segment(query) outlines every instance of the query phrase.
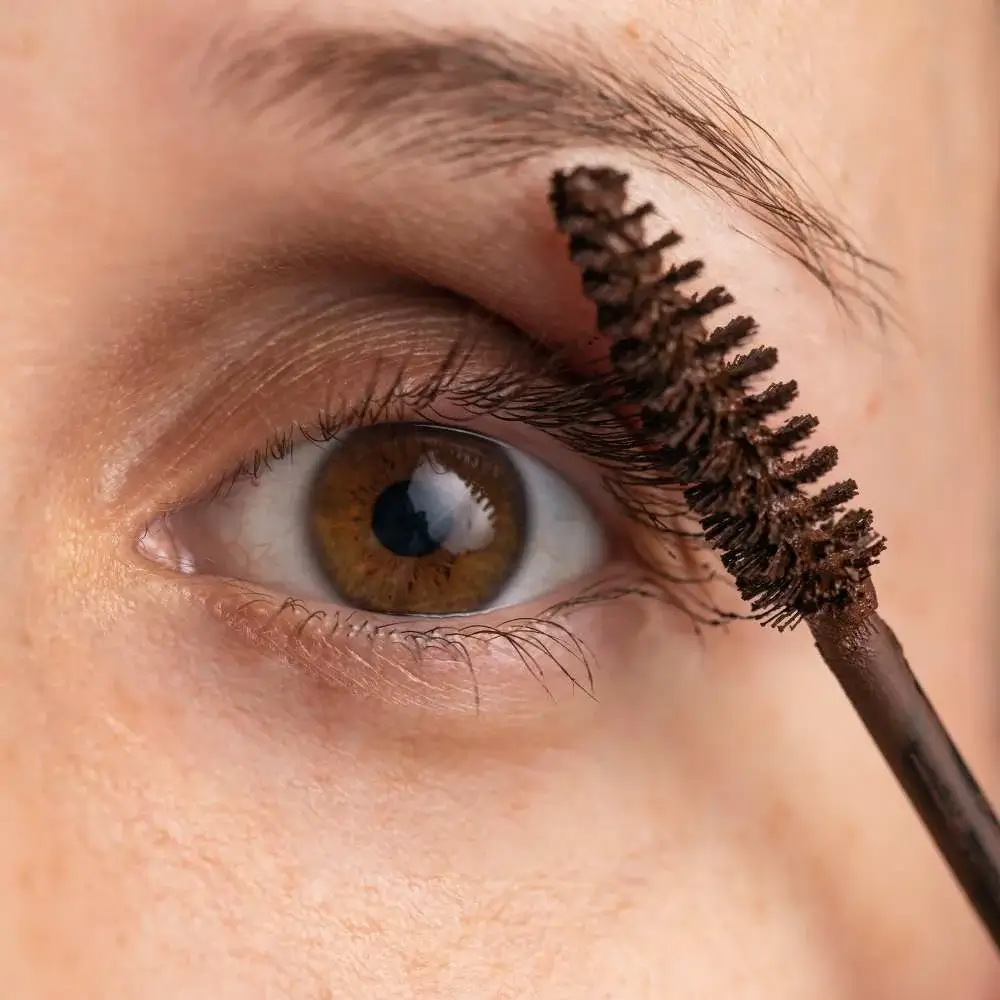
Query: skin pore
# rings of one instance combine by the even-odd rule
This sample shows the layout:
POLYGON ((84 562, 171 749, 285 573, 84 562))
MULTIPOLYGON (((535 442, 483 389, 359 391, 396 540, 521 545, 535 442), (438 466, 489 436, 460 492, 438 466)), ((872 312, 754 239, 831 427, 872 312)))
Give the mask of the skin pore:
MULTIPOLYGON (((1000 798, 995 634, 998 477, 996 221, 1000 31, 991 0, 960 0, 943 19, 932 0, 740 3, 735 0, 534 4, 531 0, 313 0, 309 3, 7 0, 0 35, 0 535, 0 996, 19 998, 470 997, 980 998, 1000 992, 1000 963, 803 630, 779 636, 749 623, 696 635, 689 616, 664 602, 628 598, 580 609, 570 621, 596 663, 592 698, 554 669, 550 694, 511 652, 471 648, 475 682, 441 656, 413 666, 396 644, 362 634, 288 644, 268 608, 248 611, 244 593, 137 558, 136 541, 167 504, 198 495, 270 439, 333 401, 355 404, 379 371, 439 364, 456 323, 471 323, 482 344, 473 361, 486 376, 524 334, 586 360, 591 317, 544 205, 550 170, 577 161, 622 165, 686 239, 683 257, 705 256, 709 284, 726 283, 802 387, 801 410, 817 413, 890 543, 875 576, 884 614, 984 787, 1000 798)), ((495 420, 476 429, 537 455, 581 488, 598 477, 591 463, 539 429, 495 420)), ((647 538, 613 503, 586 496, 614 537, 647 538)), ((553 603, 540 593, 525 615, 553 603)))

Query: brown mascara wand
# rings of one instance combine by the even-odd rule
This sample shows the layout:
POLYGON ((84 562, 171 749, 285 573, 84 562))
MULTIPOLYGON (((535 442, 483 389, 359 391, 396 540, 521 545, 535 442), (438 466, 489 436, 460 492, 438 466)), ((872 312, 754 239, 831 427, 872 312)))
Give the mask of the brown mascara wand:
POLYGON ((734 300, 722 287, 697 297, 681 287, 703 270, 699 260, 662 268, 662 252, 681 240, 675 231, 647 244, 643 220, 655 210, 650 203, 626 210, 627 175, 603 167, 554 174, 550 199, 559 228, 569 236, 571 258, 581 272, 584 292, 597 306, 597 328, 610 339, 610 361, 625 390, 614 403, 639 416, 641 440, 668 480, 678 484, 708 543, 717 550, 755 618, 780 630, 805 620, 822 655, 901 784, 1000 949, 1000 825, 913 674, 891 629, 879 616, 870 570, 885 546, 869 510, 844 508, 858 493, 851 479, 805 492, 837 465, 836 448, 800 450, 819 423, 813 415, 797 415, 775 423, 798 396, 796 382, 772 383, 758 392, 752 386, 778 362, 776 349, 758 346, 736 354, 757 331, 752 317, 740 317, 711 330, 705 318, 734 300))

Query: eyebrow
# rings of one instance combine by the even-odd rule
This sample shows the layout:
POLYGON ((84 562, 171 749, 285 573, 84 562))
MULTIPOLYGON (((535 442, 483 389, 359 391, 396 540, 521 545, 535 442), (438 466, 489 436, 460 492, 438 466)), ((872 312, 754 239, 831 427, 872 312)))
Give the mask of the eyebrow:
POLYGON ((805 187, 770 134, 740 108, 728 90, 703 69, 660 46, 643 44, 648 71, 612 64, 581 38, 559 40, 560 51, 533 47, 497 36, 448 34, 437 37, 295 26, 280 22, 264 30, 225 31, 213 38, 199 75, 212 100, 234 106, 252 119, 279 110, 300 140, 338 145, 376 135, 388 155, 447 164, 466 176, 492 173, 571 146, 608 147, 627 151, 646 166, 739 207, 769 230, 778 248, 806 268, 850 315, 858 303, 868 306, 883 324, 889 299, 881 279, 893 271, 863 251, 852 234, 805 187))

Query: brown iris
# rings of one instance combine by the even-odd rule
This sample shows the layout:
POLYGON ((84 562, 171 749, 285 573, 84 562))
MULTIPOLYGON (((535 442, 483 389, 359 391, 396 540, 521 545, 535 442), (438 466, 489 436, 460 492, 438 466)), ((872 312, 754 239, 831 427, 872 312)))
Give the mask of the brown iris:
POLYGON ((413 423, 391 423, 353 431, 324 464, 313 486, 310 511, 311 528, 319 563, 343 601, 360 608, 391 614, 454 614, 478 610, 495 598, 516 571, 524 543, 525 507, 520 475, 503 448, 479 434, 413 423))

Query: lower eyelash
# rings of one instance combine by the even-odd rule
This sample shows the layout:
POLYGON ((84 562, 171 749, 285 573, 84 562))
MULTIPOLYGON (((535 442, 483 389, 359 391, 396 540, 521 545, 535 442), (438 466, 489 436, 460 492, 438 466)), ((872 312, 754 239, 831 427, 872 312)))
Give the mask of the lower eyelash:
POLYGON ((357 694, 426 706, 437 702, 443 692, 448 711, 462 710, 455 697, 457 675, 466 680, 471 708, 476 715, 482 711, 481 680, 473 659, 503 656, 517 661, 553 702, 556 698, 554 681, 594 699, 597 661, 590 647, 567 622, 574 613, 629 598, 663 600, 654 581, 623 584, 607 581, 573 598, 557 602, 536 615, 512 618, 492 624, 438 625, 421 630, 406 622, 377 620, 360 612, 311 609, 299 599, 275 597, 238 581, 206 581, 196 586, 215 617, 269 651, 304 665, 319 679, 357 694), (446 675, 438 684, 432 678, 433 668, 441 668, 446 675), (339 669, 346 651, 352 654, 347 669, 339 669), (364 651, 352 650, 353 641, 364 642, 364 651))

